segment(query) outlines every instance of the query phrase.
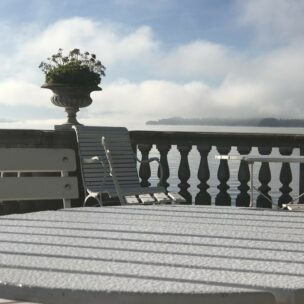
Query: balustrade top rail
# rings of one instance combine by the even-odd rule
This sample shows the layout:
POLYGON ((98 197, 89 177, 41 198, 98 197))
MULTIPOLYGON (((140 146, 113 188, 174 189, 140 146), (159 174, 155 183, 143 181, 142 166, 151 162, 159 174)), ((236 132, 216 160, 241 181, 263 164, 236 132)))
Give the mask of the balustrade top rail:
POLYGON ((268 146, 277 147, 286 146, 299 147, 304 146, 304 134, 283 134, 267 133, 269 134, 261 133, 241 133, 219 132, 197 132, 165 131, 129 131, 132 144, 139 144, 137 143, 146 144, 150 143, 157 144, 162 144, 164 143, 173 145, 180 144, 190 144, 195 145, 207 142, 212 145, 224 144, 231 146, 241 146, 250 143, 251 146, 268 146))

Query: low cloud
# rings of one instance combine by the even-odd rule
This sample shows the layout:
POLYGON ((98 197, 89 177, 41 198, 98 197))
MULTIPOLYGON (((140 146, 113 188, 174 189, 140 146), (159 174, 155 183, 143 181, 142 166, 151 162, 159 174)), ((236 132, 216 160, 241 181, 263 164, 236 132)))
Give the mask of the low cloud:
MULTIPOLYGON (((120 25, 98 22, 88 19, 77 17, 56 22, 41 30, 33 27, 32 36, 30 29, 24 30, 24 34, 9 57, 2 51, 0 58, 7 58, 0 73, 0 104, 14 106, 17 111, 22 111, 22 107, 28 106, 50 109, 54 107, 49 100, 52 92, 39 88, 43 81, 43 76, 36 66, 61 46, 65 51, 77 47, 83 50, 94 51, 107 67, 107 74, 103 86, 103 91, 92 94, 94 102, 89 108, 80 110, 79 119, 86 124, 139 125, 149 120, 175 116, 192 117, 261 117, 268 116, 298 118, 304 118, 304 108, 303 102, 304 92, 304 44, 297 38, 302 34, 299 29, 296 34, 283 34, 292 37, 283 46, 268 48, 254 55, 250 51, 234 49, 230 46, 205 40, 190 41, 168 50, 154 36, 153 29, 144 25, 137 28, 127 30, 120 25)), ((240 5, 243 13, 242 22, 254 28, 259 36, 259 27, 265 23, 266 15, 259 21, 255 15, 255 2, 262 6, 262 1, 248 1, 248 6, 240 5)), ((62 113, 62 121, 50 110, 49 120, 35 119, 24 116, 24 120, 15 126, 51 127, 64 121, 64 110, 60 109, 56 113, 62 113)), ((279 8, 284 9, 285 1, 280 0, 279 8)), ((284 27, 283 21, 276 28, 284 27)), ((290 33, 287 26, 286 33, 290 33)))
POLYGON ((129 62, 136 59, 136 61, 141 62, 141 58, 146 59, 157 47, 157 42, 153 39, 151 27, 143 26, 128 32, 116 25, 99 22, 84 18, 75 17, 68 19, 59 21, 49 26, 44 30, 24 43, 17 55, 19 60, 26 62, 25 58, 30 58, 32 62, 35 60, 37 65, 59 49, 62 48, 67 52, 76 47, 82 50, 96 53, 105 65, 109 66, 123 62, 129 62))
POLYGON ((20 105, 41 106, 50 107, 51 103, 46 101, 49 97, 51 93, 46 90, 41 88, 37 85, 33 83, 26 82, 26 79, 22 81, 10 79, 0 82, 0 104, 7 105, 13 105, 17 106, 20 105))
POLYGON ((231 71, 236 70, 242 61, 242 55, 223 45, 202 40, 198 40, 178 47, 164 56, 159 61, 159 70, 160 75, 170 76, 182 79, 185 78, 200 78, 204 77, 208 79, 217 79, 220 77, 224 77, 231 71))
POLYGON ((304 33, 304 21, 303 17, 304 13, 304 2, 301 0, 245 0, 247 1, 240 0, 236 0, 237 6, 239 10, 239 17, 238 19, 241 25, 249 27, 253 29, 257 39, 262 43, 284 43, 303 39, 304 33))

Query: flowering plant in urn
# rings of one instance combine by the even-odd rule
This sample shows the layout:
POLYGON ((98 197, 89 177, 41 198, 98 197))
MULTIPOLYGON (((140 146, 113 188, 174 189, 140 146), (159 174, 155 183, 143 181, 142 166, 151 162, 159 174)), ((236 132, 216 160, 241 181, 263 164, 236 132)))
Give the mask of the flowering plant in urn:
POLYGON ((97 85, 99 85, 103 76, 105 76, 105 67, 100 61, 96 59, 96 55, 88 52, 81 53, 79 49, 73 49, 66 57, 63 53, 63 49, 59 49, 57 53, 48 58, 46 62, 41 62, 39 68, 45 73, 45 83, 41 88, 47 88, 52 90, 54 94, 51 98, 52 103, 58 106, 65 107, 65 109, 68 114, 68 119, 64 126, 70 126, 79 124, 76 118, 76 114, 79 110, 79 108, 88 106, 93 102, 89 94, 94 91, 99 91, 102 89, 97 85))

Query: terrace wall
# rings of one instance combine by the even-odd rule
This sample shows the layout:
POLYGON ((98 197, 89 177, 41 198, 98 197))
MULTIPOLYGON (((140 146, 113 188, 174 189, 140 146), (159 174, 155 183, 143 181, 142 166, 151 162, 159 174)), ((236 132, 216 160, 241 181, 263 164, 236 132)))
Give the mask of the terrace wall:
MULTIPOLYGON (((275 146, 281 155, 291 155, 296 147, 300 150, 300 155, 304 155, 304 136, 288 134, 259 134, 225 133, 181 132, 137 131, 131 131, 130 136, 133 147, 143 159, 147 159, 153 145, 159 152, 164 171, 164 178, 158 183, 168 188, 168 180, 170 176, 170 169, 168 163, 168 153, 172 146, 176 146, 180 154, 180 160, 178 172, 179 184, 179 192, 187 199, 187 203, 204 204, 209 205, 213 199, 216 205, 231 205, 231 198, 227 191, 228 187, 227 182, 230 175, 228 161, 220 160, 217 174, 219 182, 217 187, 219 191, 215 198, 211 198, 208 192, 208 181, 210 176, 208 159, 208 155, 212 147, 216 147, 219 154, 228 154, 232 147, 236 147, 239 154, 244 155, 249 154, 253 147, 257 147, 258 151, 261 155, 269 155, 275 146), (188 159, 189 150, 196 148, 200 154, 200 162, 195 173, 190 171, 188 159), (192 197, 188 190, 190 173, 197 175, 199 181, 197 194, 192 197)), ((0 130, 0 147, 70 148, 75 150, 78 158, 76 137, 74 131, 54 130, 7 130, 0 130)), ((19 213, 43 210, 50 210, 62 208, 62 200, 51 201, 47 201, 17 202, 0 202, 0 214, 19 213)), ((235 206, 249 206, 248 184, 249 180, 249 168, 245 162, 240 162, 238 173, 238 179, 240 184, 235 206)), ((282 184, 279 205, 289 200, 291 188, 289 186, 292 178, 289 164, 282 164, 280 175, 280 180, 282 184)), ((269 197, 271 174, 269 164, 263 162, 259 174, 260 190, 269 197)), ((140 165, 139 172, 142 186, 148 186, 151 173, 149 164, 140 165)), ((71 202, 73 206, 81 206, 84 196, 81 180, 79 160, 76 174, 79 182, 80 198, 71 202)), ((304 193, 304 165, 300 165, 299 178, 299 191, 304 193)), ((257 202, 257 207, 271 207, 268 201, 259 195, 257 202)))

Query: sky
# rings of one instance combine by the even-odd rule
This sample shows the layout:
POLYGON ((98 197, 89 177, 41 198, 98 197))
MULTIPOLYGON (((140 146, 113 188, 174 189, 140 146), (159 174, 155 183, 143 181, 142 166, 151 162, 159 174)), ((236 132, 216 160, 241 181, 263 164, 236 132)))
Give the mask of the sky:
POLYGON ((93 101, 91 106, 81 109, 78 115, 79 121, 86 125, 106 125, 134 127, 144 125, 145 121, 173 117, 196 118, 252 118, 265 117, 288 118, 304 118, 304 0, 84 0, 0 0, 0 99, 0 128, 16 128, 53 129, 54 125, 63 123, 65 119, 64 109, 50 104, 51 91, 40 87, 44 82, 44 75, 37 66, 60 48, 66 53, 75 48, 95 54, 106 67, 106 74, 101 83, 102 91, 91 93, 93 101))

